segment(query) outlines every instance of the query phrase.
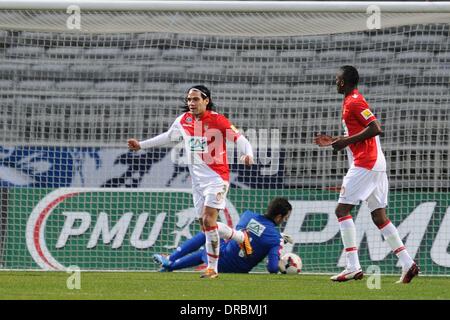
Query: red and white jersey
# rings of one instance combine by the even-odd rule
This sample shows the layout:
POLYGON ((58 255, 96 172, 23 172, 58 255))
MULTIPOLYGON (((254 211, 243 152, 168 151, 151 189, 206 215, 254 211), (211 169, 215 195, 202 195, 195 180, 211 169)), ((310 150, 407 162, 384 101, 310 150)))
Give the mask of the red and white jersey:
POLYGON ((197 119, 189 112, 184 113, 175 120, 168 132, 172 136, 182 136, 184 142, 188 165, 192 178, 193 185, 207 185, 217 180, 213 179, 219 177, 223 180, 228 182, 230 178, 229 168, 226 149, 226 140, 235 142, 241 135, 225 116, 213 111, 206 110, 200 119, 197 119))
MULTIPOLYGON (((346 137, 347 136, 352 136, 359 133, 367 127, 371 122, 376 120, 376 118, 371 111, 367 102, 357 89, 354 90, 345 96, 342 108, 342 121, 346 137)), ((379 136, 378 135, 369 139, 356 143, 350 145, 346 148, 350 167, 360 167, 375 171, 386 171, 386 161, 383 153, 381 147, 379 136)))

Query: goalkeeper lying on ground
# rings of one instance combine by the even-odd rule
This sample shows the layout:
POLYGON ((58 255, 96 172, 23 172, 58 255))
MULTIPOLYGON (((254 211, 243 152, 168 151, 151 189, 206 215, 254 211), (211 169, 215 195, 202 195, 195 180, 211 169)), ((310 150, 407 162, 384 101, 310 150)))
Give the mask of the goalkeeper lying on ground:
MULTIPOLYGON (((271 273, 277 273, 281 250, 285 242, 292 242, 289 236, 280 234, 278 226, 289 218, 292 208, 291 204, 284 198, 275 198, 270 203, 265 214, 261 215, 248 210, 243 213, 236 227, 236 230, 247 229, 253 249, 252 255, 246 256, 237 242, 231 240, 221 241, 220 250, 220 257, 218 267, 218 272, 231 273, 248 273, 268 255, 267 270, 271 273)), ((205 250, 198 250, 205 244, 205 234, 201 232, 185 242, 179 247, 168 257, 161 254, 155 254, 154 257, 155 262, 160 263, 162 268, 160 271, 170 271, 197 266, 207 262, 207 254, 205 250)))

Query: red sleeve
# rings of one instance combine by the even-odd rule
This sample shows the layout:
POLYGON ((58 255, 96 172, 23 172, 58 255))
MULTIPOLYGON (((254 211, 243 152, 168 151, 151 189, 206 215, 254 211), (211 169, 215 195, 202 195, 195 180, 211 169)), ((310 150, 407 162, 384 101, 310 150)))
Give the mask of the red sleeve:
POLYGON ((351 103, 350 109, 352 114, 356 119, 362 126, 366 127, 373 121, 377 119, 371 111, 368 104, 363 101, 355 101, 351 103))
POLYGON ((222 115, 218 115, 217 120, 217 125, 219 129, 226 138, 227 140, 235 142, 240 136, 241 135, 237 129, 231 123, 226 117, 222 115))

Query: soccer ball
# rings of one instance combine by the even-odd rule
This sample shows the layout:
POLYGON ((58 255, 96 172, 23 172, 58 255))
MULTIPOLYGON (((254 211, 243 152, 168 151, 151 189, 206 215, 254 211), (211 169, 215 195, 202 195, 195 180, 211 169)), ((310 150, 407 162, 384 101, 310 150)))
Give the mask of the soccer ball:
POLYGON ((297 274, 301 272, 302 266, 302 262, 301 258, 297 255, 293 253, 288 253, 284 255, 280 258, 279 265, 279 269, 281 273, 286 274, 297 274))

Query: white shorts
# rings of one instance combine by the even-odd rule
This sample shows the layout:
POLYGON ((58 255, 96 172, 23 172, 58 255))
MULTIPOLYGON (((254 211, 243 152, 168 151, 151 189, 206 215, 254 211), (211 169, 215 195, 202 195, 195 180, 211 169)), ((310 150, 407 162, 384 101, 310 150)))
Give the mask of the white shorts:
POLYGON ((338 203, 357 205, 362 201, 367 201, 370 212, 380 208, 386 208, 388 199, 388 189, 389 189, 387 176, 386 172, 371 171, 360 167, 350 168, 343 180, 343 182, 338 203))
POLYGON ((212 181, 205 186, 193 185, 193 198, 194 206, 196 210, 198 217, 201 217, 203 213, 203 208, 206 206, 217 209, 221 210, 225 209, 226 205, 226 197, 229 187, 229 183, 221 179, 217 179, 216 181, 212 181))

